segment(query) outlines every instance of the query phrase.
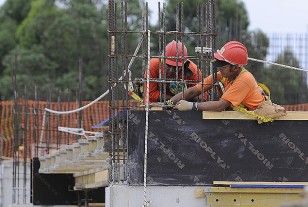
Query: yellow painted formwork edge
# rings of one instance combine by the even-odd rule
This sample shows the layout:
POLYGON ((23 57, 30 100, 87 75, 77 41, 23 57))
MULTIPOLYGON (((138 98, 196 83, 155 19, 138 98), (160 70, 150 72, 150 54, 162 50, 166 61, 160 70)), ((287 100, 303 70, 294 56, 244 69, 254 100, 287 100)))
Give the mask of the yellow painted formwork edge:
MULTIPOLYGON (((217 112, 207 111, 203 111, 203 116, 202 114, 203 119, 216 119, 221 120, 219 119, 227 120, 231 119, 238 120, 254 120, 256 119, 246 114, 236 111, 229 111, 217 112)), ((308 111, 287 111, 287 114, 288 115, 277 118, 276 120, 308 120, 308 111)))
POLYGON ((279 207, 284 204, 302 200, 301 194, 303 191, 303 189, 295 188, 241 188, 219 187, 212 187, 204 190, 204 192, 207 199, 207 205, 214 207, 231 207, 235 206, 248 207, 279 207))

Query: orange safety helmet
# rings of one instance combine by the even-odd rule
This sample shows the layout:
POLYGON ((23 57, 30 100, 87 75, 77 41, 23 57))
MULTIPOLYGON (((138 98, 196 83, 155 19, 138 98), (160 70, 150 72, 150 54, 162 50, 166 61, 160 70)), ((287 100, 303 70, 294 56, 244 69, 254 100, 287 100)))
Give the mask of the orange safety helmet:
POLYGON ((242 66, 247 65, 248 58, 248 54, 247 49, 243 44, 237 41, 229 41, 231 42, 227 42, 221 49, 214 53, 214 57, 219 60, 227 62, 233 65, 238 65, 242 66))
POLYGON ((166 53, 166 64, 173 66, 182 66, 183 64, 183 60, 186 61, 187 59, 188 54, 186 46, 182 43, 179 41, 177 41, 177 42, 173 40, 173 41, 167 44, 165 49, 166 53), (182 54, 182 53, 184 49, 184 54, 182 54), (182 48, 183 46, 184 45, 184 48, 182 48))

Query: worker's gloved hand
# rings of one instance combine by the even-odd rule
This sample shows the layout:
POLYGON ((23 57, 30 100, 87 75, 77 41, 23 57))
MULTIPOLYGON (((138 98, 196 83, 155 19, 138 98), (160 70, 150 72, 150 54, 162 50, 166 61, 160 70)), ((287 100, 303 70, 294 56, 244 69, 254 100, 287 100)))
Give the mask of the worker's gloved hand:
POLYGON ((193 106, 193 104, 194 103, 183 100, 181 100, 176 104, 175 109, 177 109, 181 111, 185 111, 192 110, 193 106))
POLYGON ((174 105, 172 100, 170 99, 171 100, 167 100, 165 103, 166 105, 172 107, 174 105))
POLYGON ((170 99, 165 102, 166 108, 164 109, 168 110, 172 110, 174 106, 174 104, 172 100, 170 99))
POLYGON ((172 94, 172 95, 176 95, 178 93, 182 92, 184 88, 185 91, 187 88, 186 84, 180 83, 171 82, 169 86, 169 89, 172 94))

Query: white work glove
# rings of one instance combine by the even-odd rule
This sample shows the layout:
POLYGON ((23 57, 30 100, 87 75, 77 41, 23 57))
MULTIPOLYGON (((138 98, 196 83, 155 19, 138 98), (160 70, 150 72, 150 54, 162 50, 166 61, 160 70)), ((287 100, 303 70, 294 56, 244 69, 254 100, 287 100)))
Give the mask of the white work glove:
POLYGON ((193 104, 194 103, 183 100, 181 100, 176 104, 175 109, 177 109, 181 111, 185 111, 192 110, 193 104))

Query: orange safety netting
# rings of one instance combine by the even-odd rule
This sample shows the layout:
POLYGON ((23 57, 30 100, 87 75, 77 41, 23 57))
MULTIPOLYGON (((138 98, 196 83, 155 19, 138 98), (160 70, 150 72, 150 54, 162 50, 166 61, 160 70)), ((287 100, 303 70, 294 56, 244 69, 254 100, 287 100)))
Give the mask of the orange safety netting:
MULTIPOLYGON (((16 146, 15 153, 17 152, 19 157, 32 157, 37 155, 38 149, 42 148, 41 151, 45 152, 50 149, 56 148, 61 145, 74 143, 80 136, 58 131, 59 126, 63 127, 80 128, 79 123, 82 123, 81 127, 86 131, 98 132, 102 129, 93 129, 92 126, 96 125, 109 117, 109 101, 100 101, 82 111, 82 116, 79 115, 79 112, 65 115, 59 115, 48 113, 43 109, 47 108, 58 111, 67 111, 76 109, 78 106, 76 102, 65 102, 61 103, 55 102, 48 102, 25 100, 21 100, 16 103, 12 101, 4 101, 0 102, 1 119, 0 120, 0 156, 13 157, 14 151, 14 146, 16 146), (43 147, 37 147, 40 142, 43 147)), ((128 104, 120 100, 115 107, 118 110, 126 110, 122 106, 128 104)), ((82 104, 83 106, 91 102, 85 101, 82 104)), ((135 102, 130 101, 130 105, 135 102)))

